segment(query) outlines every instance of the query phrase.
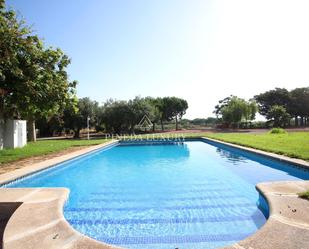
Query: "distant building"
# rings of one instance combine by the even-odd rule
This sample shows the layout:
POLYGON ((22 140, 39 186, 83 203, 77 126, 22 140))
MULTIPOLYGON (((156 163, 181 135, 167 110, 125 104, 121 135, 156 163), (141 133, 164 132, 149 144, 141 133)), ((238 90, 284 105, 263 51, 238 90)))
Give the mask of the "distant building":
POLYGON ((27 136, 26 121, 24 120, 0 120, 0 149, 7 148, 16 148, 25 146, 27 143, 27 136))

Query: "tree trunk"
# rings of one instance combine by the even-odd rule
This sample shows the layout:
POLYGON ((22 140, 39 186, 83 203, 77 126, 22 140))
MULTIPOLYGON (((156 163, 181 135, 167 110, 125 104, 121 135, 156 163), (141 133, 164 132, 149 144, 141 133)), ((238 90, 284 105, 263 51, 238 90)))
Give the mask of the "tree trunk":
POLYGON ((161 124, 161 130, 164 131, 163 120, 161 118, 160 122, 161 124))
POLYGON ((74 138, 79 138, 80 136, 80 129, 76 129, 74 132, 74 138))
POLYGON ((304 119, 302 115, 300 121, 301 124, 299 125, 303 126, 304 124, 304 119))
POLYGON ((27 123, 27 127, 28 135, 27 133, 28 137, 28 141, 31 141, 36 142, 36 136, 35 121, 33 118, 30 118, 27 123))
POLYGON ((178 119, 176 115, 176 132, 178 129, 178 119))
POLYGON ((152 130, 154 133, 155 131, 155 123, 153 121, 152 130))
POLYGON ((298 127, 298 116, 295 116, 295 126, 298 127))

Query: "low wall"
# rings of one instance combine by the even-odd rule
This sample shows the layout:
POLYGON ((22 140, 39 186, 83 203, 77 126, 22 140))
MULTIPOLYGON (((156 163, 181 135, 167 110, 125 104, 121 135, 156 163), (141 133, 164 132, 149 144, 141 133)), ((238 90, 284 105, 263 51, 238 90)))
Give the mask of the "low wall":
POLYGON ((7 148, 14 148, 21 147, 25 146, 27 142, 27 138, 26 121, 24 120, 0 120, 0 149, 7 148))

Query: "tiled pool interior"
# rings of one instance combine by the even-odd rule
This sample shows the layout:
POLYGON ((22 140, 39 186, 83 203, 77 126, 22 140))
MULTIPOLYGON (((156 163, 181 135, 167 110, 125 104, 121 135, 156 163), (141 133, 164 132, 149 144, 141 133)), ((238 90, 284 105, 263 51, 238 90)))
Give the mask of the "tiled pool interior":
POLYGON ((257 231, 265 223, 266 218, 258 207, 259 196, 254 186, 260 182, 283 180, 294 180, 309 179, 309 171, 300 168, 226 146, 200 141, 188 141, 181 143, 175 143, 148 145, 121 144, 110 148, 98 151, 64 163, 56 167, 25 178, 8 185, 5 187, 66 187, 71 190, 70 197, 64 210, 65 217, 75 229, 91 237, 104 242, 128 248, 145 249, 201 249, 222 247, 243 239, 257 231))

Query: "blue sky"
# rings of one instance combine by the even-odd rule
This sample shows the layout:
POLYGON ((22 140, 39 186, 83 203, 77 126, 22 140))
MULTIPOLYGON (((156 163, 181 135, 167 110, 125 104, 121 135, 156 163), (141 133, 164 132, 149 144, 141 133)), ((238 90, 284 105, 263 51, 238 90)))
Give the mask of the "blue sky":
POLYGON ((131 0, 64 0, 43 1, 39 0, 11 0, 6 3, 19 12, 33 28, 45 41, 46 45, 61 47, 73 60, 69 68, 70 78, 78 81, 78 97, 88 96, 100 102, 109 98, 128 99, 137 95, 146 96, 177 96, 187 99, 189 106, 186 117, 190 118, 210 116, 218 100, 232 94, 248 99, 260 92, 276 87, 292 88, 309 85, 309 39, 308 35, 309 11, 309 3, 305 0, 262 0, 258 1, 248 0, 131 0))

